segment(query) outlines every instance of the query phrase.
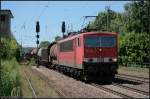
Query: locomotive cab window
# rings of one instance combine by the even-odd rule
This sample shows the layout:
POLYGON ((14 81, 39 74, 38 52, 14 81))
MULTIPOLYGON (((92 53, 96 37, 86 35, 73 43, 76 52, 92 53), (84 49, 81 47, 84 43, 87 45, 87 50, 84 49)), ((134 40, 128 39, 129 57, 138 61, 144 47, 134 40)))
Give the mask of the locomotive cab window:
POLYGON ((77 38, 77 46, 80 47, 81 46, 81 42, 80 38, 77 38))
POLYGON ((108 37, 110 36, 106 37, 104 36, 100 37, 99 35, 99 37, 93 36, 89 36, 91 37, 86 37, 85 40, 85 46, 88 47, 112 47, 116 45, 116 37, 108 37))
POLYGON ((60 52, 66 52, 73 51, 73 40, 69 40, 71 41, 68 41, 60 43, 60 52))

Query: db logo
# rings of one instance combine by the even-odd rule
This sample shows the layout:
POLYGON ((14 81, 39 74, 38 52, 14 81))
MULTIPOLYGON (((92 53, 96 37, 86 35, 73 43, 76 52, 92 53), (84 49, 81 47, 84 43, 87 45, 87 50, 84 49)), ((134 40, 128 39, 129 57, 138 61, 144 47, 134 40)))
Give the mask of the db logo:
POLYGON ((103 49, 99 49, 100 53, 102 50, 103 49))

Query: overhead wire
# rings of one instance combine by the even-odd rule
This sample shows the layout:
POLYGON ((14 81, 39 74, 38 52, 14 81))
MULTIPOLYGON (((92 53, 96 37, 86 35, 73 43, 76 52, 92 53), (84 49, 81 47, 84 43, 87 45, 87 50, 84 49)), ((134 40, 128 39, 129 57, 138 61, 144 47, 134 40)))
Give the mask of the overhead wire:
MULTIPOLYGON (((38 16, 35 14, 33 15, 33 17, 30 19, 30 21, 28 22, 28 27, 26 29, 28 29, 28 31, 31 31, 33 29, 33 27, 31 29, 28 29, 30 24, 31 24, 31 22, 33 22, 34 19, 40 20, 40 18, 48 6, 49 2, 46 3, 42 11, 41 12, 38 16)), ((29 37, 31 38, 32 36, 28 36, 29 37)), ((27 36, 26 37, 27 37, 27 36)))
POLYGON ((45 11, 49 6, 49 3, 51 2, 46 3, 46 4, 41 12, 37 18, 37 20, 40 20, 41 17, 45 11))
MULTIPOLYGON (((21 32, 24 28, 24 32, 25 32, 27 28, 29 30, 27 26, 26 28, 26 23, 25 22, 21 24, 20 27, 19 32, 17 33, 21 34, 19 36, 19 41, 21 45, 22 41, 22 34, 21 32)), ((38 18, 40 18, 46 7, 47 9, 48 5, 45 5, 47 6, 43 6, 45 7, 40 14, 38 18)), ((35 13, 31 19, 28 24, 29 24, 33 21, 32 20, 36 17, 35 13)), ((48 3, 47 3, 45 4, 50 4, 48 3)), ((28 25, 28 26, 29 26, 30 25, 28 25)), ((31 37, 31 36, 30 35, 30 37, 31 37)))

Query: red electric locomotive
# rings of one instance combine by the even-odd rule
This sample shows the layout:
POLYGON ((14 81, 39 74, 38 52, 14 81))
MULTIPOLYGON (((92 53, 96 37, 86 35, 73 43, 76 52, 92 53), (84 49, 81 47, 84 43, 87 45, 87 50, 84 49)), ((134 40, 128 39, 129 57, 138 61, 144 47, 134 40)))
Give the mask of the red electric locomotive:
POLYGON ((49 63, 53 64, 57 64, 56 67, 63 71, 72 73, 74 75, 78 75, 82 76, 84 80, 101 80, 110 79, 114 78, 118 68, 117 60, 118 56, 117 45, 117 33, 113 32, 84 32, 86 33, 82 33, 71 36, 69 36, 50 45, 48 49, 49 51, 49 63))

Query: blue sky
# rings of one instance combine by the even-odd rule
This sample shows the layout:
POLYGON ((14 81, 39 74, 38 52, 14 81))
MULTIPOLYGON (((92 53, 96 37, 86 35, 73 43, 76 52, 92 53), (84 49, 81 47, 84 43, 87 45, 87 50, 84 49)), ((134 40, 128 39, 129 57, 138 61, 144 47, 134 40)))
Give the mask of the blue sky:
MULTIPOLYGON (((83 16, 96 15, 101 11, 105 11, 105 7, 108 6, 113 10, 117 12, 123 12, 124 10, 124 4, 130 1, 1 1, 1 8, 4 9, 10 9, 12 12, 14 17, 11 21, 11 29, 13 34, 19 43, 26 47, 36 47, 36 39, 35 34, 36 36, 35 27, 36 21, 40 22, 40 41, 53 41, 56 36, 62 36, 61 29, 61 25, 62 21, 66 21, 66 27, 68 30, 72 30, 76 31, 80 30, 84 20, 83 16)), ((84 25, 89 21, 93 19, 87 19, 84 25)))

